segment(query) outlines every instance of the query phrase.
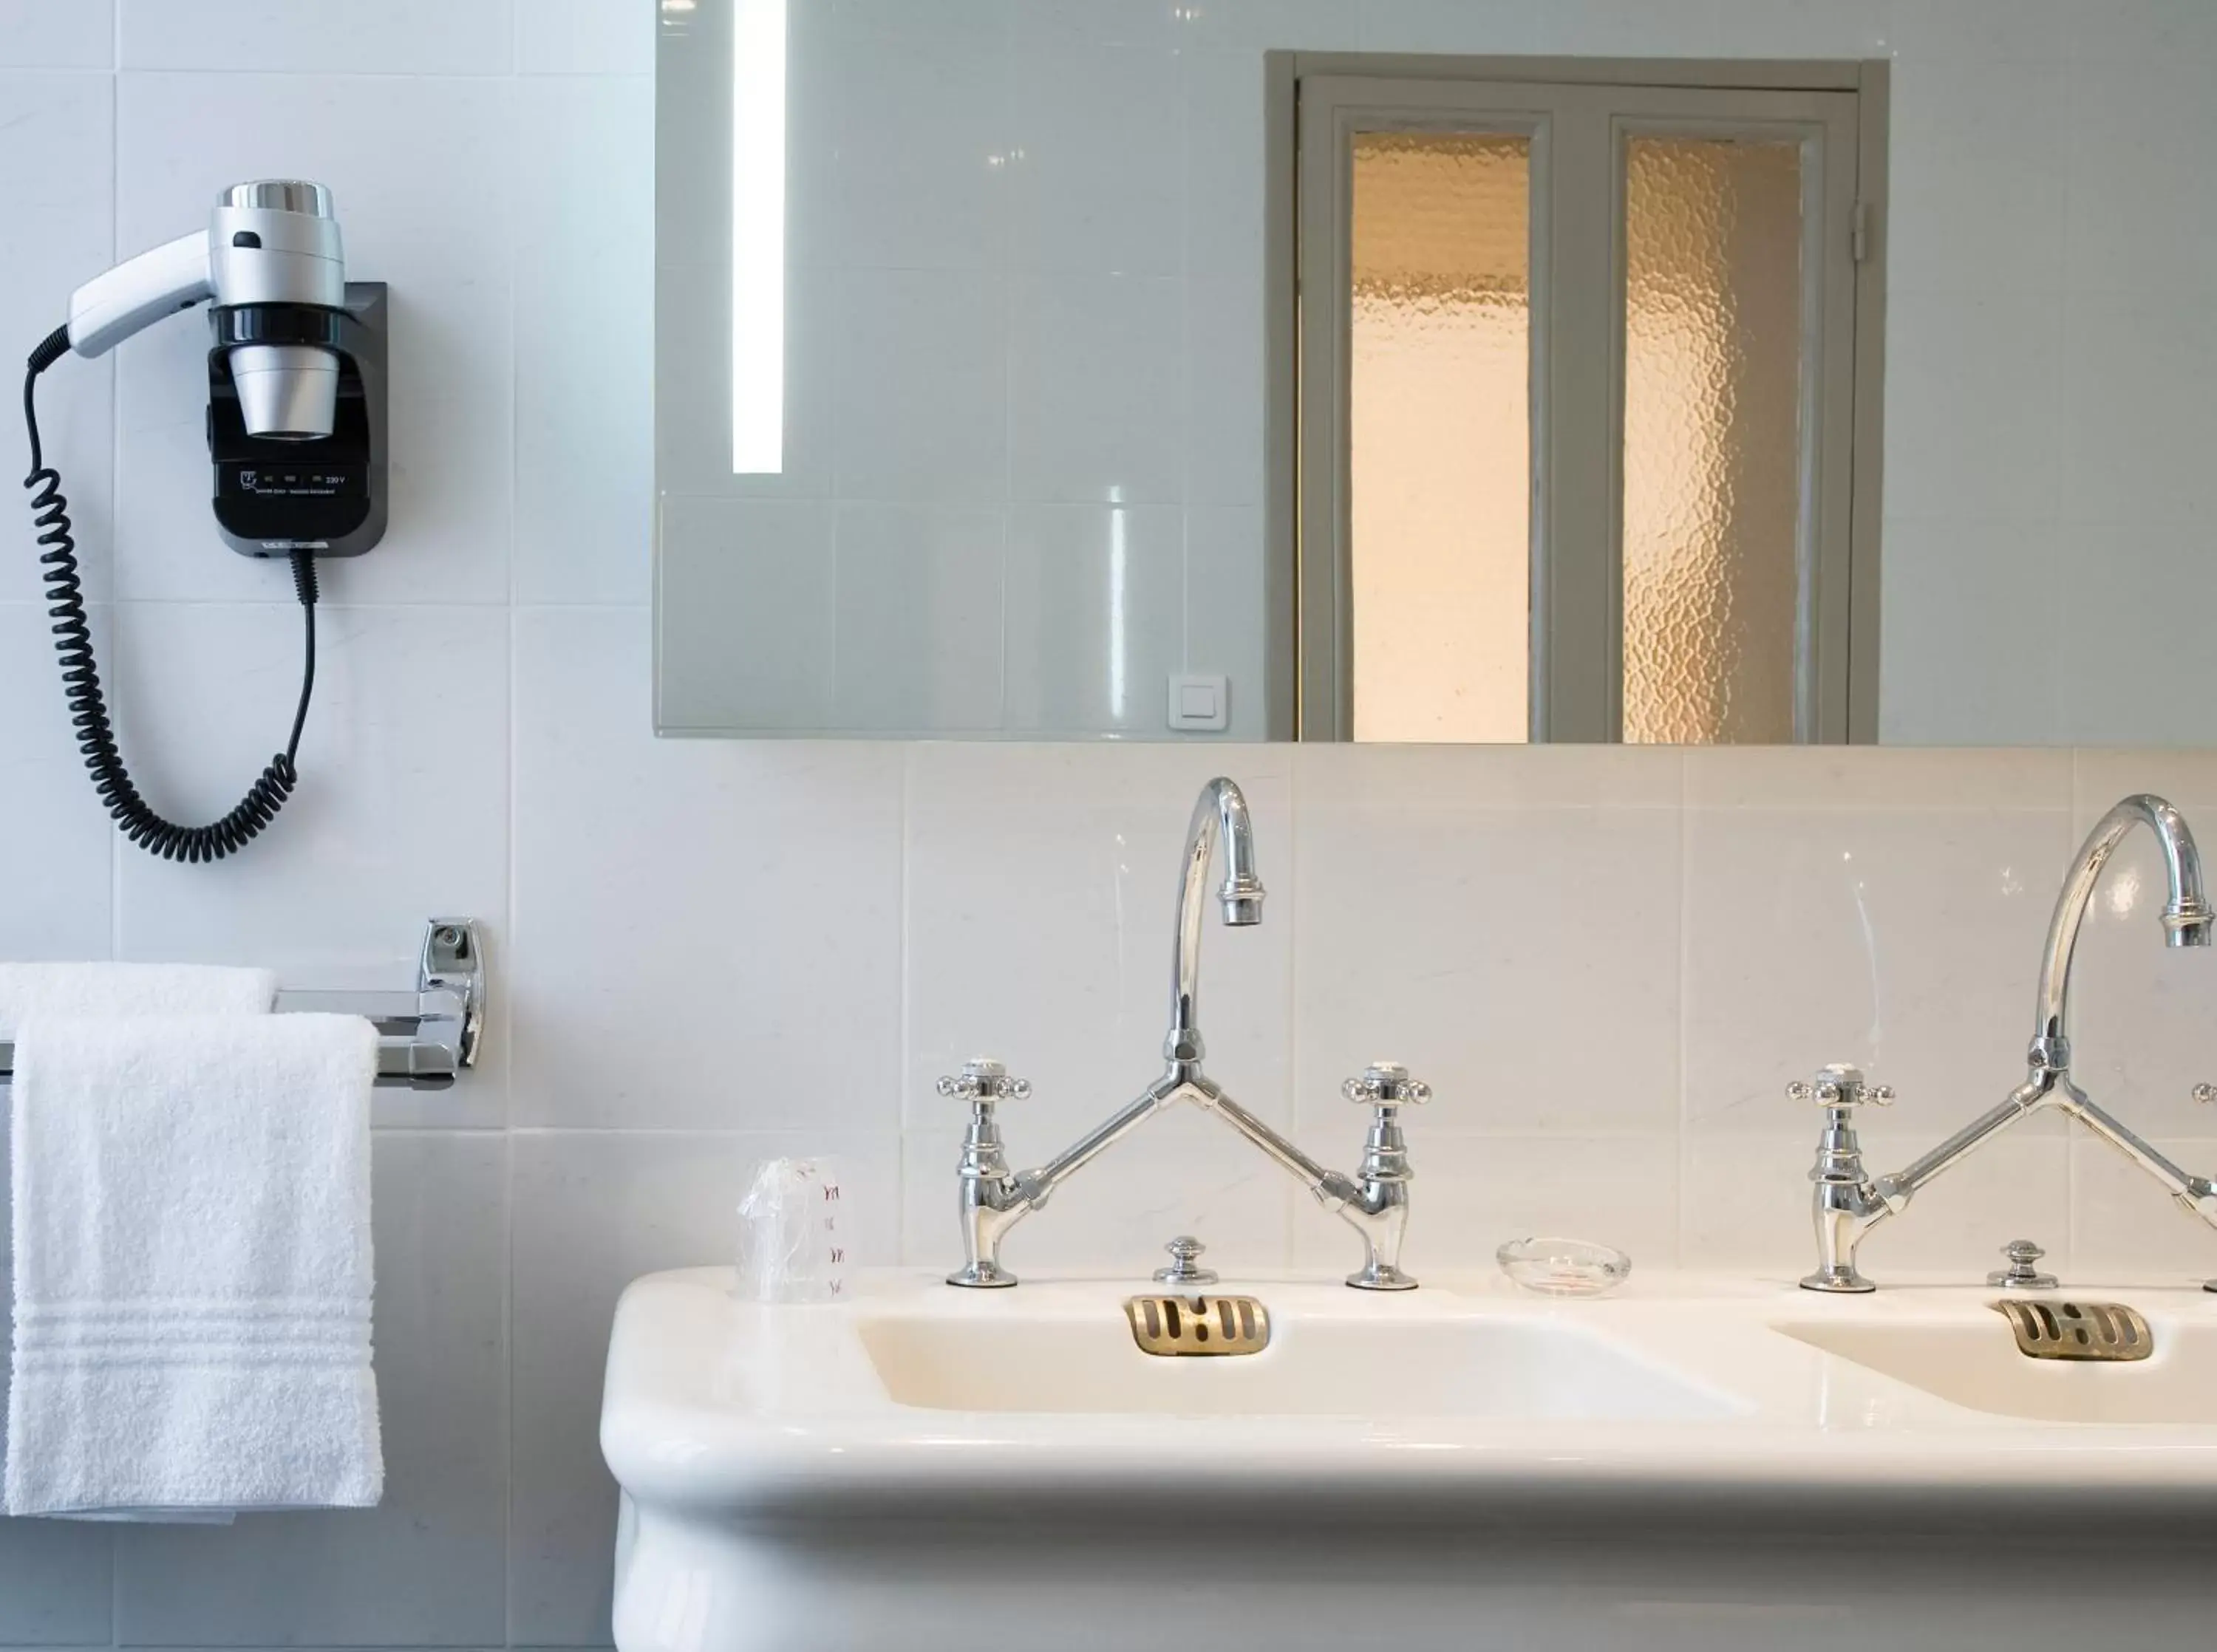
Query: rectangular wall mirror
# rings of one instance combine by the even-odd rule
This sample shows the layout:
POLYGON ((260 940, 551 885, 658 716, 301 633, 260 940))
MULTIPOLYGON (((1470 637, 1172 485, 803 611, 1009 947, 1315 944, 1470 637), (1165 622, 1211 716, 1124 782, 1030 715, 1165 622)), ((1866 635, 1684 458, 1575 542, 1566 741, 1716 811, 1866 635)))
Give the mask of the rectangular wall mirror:
POLYGON ((1887 57, 1826 55, 1810 8, 1782 3, 1749 41, 1711 15, 1640 56, 1528 56, 1481 5, 1411 52, 1362 24, 1370 8, 955 0, 661 0, 658 69, 657 727, 672 736, 1151 740, 2210 744, 2217 731, 2196 672, 2210 601, 2211 245, 2202 202, 2217 124, 2190 75, 2153 106, 2102 83, 2098 55, 2044 64, 1921 15, 1942 0, 1900 0, 1887 57))

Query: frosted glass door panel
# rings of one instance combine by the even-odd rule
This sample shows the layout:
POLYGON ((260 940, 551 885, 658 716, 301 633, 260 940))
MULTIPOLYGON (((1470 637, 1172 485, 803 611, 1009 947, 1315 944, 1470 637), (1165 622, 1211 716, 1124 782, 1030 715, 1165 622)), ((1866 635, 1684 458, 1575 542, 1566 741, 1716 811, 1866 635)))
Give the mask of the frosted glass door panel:
POLYGON ((1350 505, 1354 736, 1360 741, 1521 742, 1528 737, 1530 655, 1530 139, 1521 135, 1393 131, 1358 134, 1354 141, 1350 353, 1350 505))
POLYGON ((1626 142, 1623 511, 1623 740, 1675 743, 1784 743, 1795 739, 1796 660, 1803 599, 1804 143, 1648 134, 1626 142))

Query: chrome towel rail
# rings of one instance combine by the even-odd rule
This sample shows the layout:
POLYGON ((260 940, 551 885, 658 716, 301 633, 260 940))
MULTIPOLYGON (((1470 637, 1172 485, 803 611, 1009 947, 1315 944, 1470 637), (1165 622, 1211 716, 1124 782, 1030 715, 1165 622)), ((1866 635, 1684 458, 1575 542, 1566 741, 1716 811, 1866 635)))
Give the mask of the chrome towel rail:
MULTIPOLYGON (((379 1087, 443 1090, 475 1063, 485 1013, 485 982, 480 931, 474 920, 440 917, 427 925, 414 990, 370 992, 281 990, 275 1008, 281 1013, 326 1013, 359 1015, 373 1022, 379 1032, 379 1087)), ((0 1035, 0 1083, 12 1076, 14 1053, 12 1041, 0 1035)))

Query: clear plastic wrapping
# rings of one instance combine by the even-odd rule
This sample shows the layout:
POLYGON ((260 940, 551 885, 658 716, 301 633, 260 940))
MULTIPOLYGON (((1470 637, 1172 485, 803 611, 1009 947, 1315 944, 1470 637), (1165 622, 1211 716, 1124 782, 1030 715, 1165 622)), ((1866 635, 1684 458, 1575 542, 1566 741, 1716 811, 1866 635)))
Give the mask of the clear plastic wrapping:
POLYGON ((776 1304, 828 1303, 840 1300, 847 1289, 848 1254, 840 1167, 836 1160, 819 1158, 779 1158, 760 1164, 738 1210, 741 1223, 737 1291, 743 1299, 776 1304))

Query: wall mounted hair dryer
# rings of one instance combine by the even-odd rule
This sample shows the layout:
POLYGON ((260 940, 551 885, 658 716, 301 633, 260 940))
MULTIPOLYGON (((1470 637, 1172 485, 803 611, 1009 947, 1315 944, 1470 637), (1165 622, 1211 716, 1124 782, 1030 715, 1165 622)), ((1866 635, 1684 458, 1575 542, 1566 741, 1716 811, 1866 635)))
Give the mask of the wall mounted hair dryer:
POLYGON ((24 398, 40 559, 77 743, 105 805, 131 841, 173 860, 218 860, 245 846, 268 825, 299 781, 294 761, 314 683, 316 557, 361 555, 384 533, 386 456, 385 287, 348 282, 330 193, 315 182, 269 179, 234 185, 215 207, 209 227, 147 251, 84 285, 71 297, 68 323, 45 339, 28 358, 24 398), (37 379, 67 353, 96 358, 162 317, 210 302, 208 443, 214 472, 213 507, 225 542, 247 556, 288 558, 306 620, 303 683, 288 743, 231 814, 205 827, 177 826, 157 815, 136 792, 118 749, 91 646, 73 535, 57 472, 45 465, 34 409, 37 379))

